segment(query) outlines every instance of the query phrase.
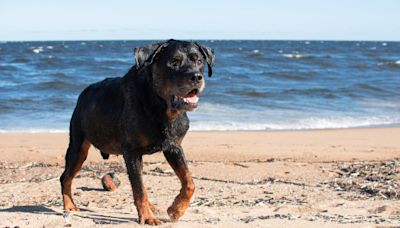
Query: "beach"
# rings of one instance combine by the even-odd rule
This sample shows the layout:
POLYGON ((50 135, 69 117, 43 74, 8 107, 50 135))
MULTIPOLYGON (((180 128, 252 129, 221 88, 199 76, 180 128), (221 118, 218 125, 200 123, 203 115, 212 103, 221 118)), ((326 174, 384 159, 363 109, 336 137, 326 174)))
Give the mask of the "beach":
MULTIPOLYGON (((348 129, 296 131, 192 131, 184 138, 183 145, 196 186, 196 190, 190 206, 183 217, 177 222, 170 222, 166 211, 180 189, 180 183, 161 153, 144 157, 144 181, 149 194, 150 201, 160 209, 161 227, 346 227, 369 227, 400 226, 400 128, 354 128, 348 129)), ((129 182, 122 156, 111 156, 109 160, 103 160, 98 150, 91 147, 87 161, 73 184, 73 198, 82 211, 68 214, 63 214, 59 177, 63 171, 65 151, 68 143, 68 133, 9 133, 0 133, 0 153, 2 157, 0 164, 0 227, 61 227, 65 226, 80 227, 139 227, 129 182), (119 188, 112 192, 104 191, 99 178, 109 172, 114 172, 121 181, 119 188)))
POLYGON ((79 1, 59 1, 35 1, 0 1, 0 136, 0 228, 44 227, 141 227, 140 220, 166 227, 216 227, 221 228, 252 227, 359 227, 400 228, 400 29, 400 1, 357 1, 328 2, 308 0, 300 1, 219 1, 185 2, 117 1, 79 1), (179 179, 161 151, 143 157, 143 161, 135 155, 127 154, 126 149, 147 154, 159 150, 169 150, 166 156, 178 174, 179 179), (194 196, 190 178, 179 146, 183 148, 195 187, 194 196), (125 155, 107 155, 90 145, 90 140, 106 153, 116 153, 123 148, 125 155), (171 220, 167 212, 177 218, 187 209, 179 221, 171 220), (89 152, 80 172, 76 173, 88 151, 89 146, 89 152), (65 155, 69 144, 71 145, 66 166, 65 155), (142 177, 137 169, 143 164, 142 177), (129 166, 130 183, 125 162, 129 166), (199 13, 202 20, 193 20, 199 13))

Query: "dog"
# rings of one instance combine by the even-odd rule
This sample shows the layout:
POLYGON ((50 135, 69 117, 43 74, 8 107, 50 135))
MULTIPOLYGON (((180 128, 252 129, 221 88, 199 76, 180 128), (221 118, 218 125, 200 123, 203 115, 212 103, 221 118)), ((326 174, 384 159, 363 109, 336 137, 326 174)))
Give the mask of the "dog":
POLYGON ((139 218, 140 224, 160 225, 160 221, 154 216, 155 208, 150 202, 142 178, 143 156, 157 152, 163 152, 166 159, 180 180, 182 187, 172 204, 166 211, 172 220, 176 220, 180 218, 188 207, 195 188, 181 144, 183 139, 189 128, 189 121, 186 112, 194 110, 198 104, 199 96, 205 87, 204 70, 206 63, 208 67, 208 76, 211 77, 213 64, 215 58, 213 50, 196 42, 172 40, 160 42, 134 49, 136 63, 123 77, 109 78, 89 86, 80 94, 70 122, 70 135, 69 144, 65 158, 65 169, 60 178, 64 207, 64 211, 75 211, 79 210, 73 201, 71 191, 72 180, 78 173, 87 157, 90 144, 99 149, 104 159, 108 159, 110 154, 123 155, 132 189, 135 204, 139 218))

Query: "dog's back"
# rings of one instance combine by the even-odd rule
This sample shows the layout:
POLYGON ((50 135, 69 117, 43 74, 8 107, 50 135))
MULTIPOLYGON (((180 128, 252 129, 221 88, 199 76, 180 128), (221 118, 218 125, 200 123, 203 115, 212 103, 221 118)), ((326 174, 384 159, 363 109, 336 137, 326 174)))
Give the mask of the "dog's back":
POLYGON ((79 97, 77 105, 71 122, 70 131, 81 131, 85 138, 91 142, 95 147, 112 154, 119 153, 118 148, 115 148, 112 143, 113 139, 118 139, 121 134, 118 121, 121 117, 124 101, 124 96, 121 87, 122 78, 118 77, 119 78, 109 78, 89 86, 83 91, 79 97))

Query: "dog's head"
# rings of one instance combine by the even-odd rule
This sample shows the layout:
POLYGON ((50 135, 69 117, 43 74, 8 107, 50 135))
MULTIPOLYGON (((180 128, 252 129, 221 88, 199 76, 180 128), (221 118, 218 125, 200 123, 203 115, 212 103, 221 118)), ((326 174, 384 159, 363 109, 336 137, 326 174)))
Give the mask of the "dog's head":
POLYGON ((136 67, 139 71, 141 68, 148 67, 151 76, 153 87, 157 94, 164 99, 169 107, 177 110, 190 111, 196 108, 200 94, 205 87, 204 72, 204 68, 207 63, 208 69, 208 76, 212 76, 212 66, 214 62, 214 54, 211 48, 206 47, 194 42, 171 40, 137 48, 135 50, 136 67))

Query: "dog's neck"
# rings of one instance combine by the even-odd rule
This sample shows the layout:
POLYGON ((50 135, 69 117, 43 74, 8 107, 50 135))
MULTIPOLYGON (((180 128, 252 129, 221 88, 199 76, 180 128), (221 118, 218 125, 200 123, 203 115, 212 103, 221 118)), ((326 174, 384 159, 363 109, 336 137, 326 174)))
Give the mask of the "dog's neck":
POLYGON ((183 111, 182 111, 175 109, 171 108, 167 108, 166 112, 167 118, 171 121, 177 118, 185 112, 183 111))
POLYGON ((142 95, 143 100, 138 100, 142 105, 144 111, 149 115, 153 116, 160 121, 166 122, 171 122, 181 116, 185 114, 185 111, 175 109, 169 106, 164 99, 161 98, 155 91, 152 86, 153 83, 150 70, 146 67, 138 70, 134 65, 130 70, 124 77, 125 85, 129 93, 127 98, 130 99, 135 95, 129 95, 130 94, 137 94, 139 91, 142 95), (136 92, 132 92, 132 90, 136 90, 136 92))

